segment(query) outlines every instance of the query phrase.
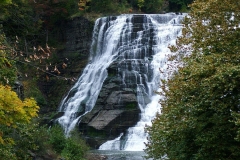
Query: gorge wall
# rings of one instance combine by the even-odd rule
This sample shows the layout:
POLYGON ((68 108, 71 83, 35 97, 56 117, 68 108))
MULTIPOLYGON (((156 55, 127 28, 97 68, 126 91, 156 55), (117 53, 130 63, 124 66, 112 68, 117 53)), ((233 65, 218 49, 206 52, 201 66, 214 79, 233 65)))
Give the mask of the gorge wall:
MULTIPOLYGON (((89 52, 90 48, 92 35, 92 31, 94 23, 83 17, 77 17, 66 21, 59 26, 61 33, 56 35, 53 35, 63 47, 63 49, 58 50, 54 58, 56 59, 55 61, 61 64, 61 62, 65 62, 68 66, 64 69, 58 67, 60 72, 61 72, 60 76, 69 78, 72 77, 78 78, 88 61, 89 52)), ((60 102, 64 96, 70 89, 74 84, 74 82, 61 79, 51 76, 49 81, 46 81, 44 74, 38 81, 38 85, 46 100, 46 105, 41 106, 40 110, 40 114, 46 119, 43 123, 48 123, 56 111, 58 107, 60 102)), ((60 113, 54 117, 61 115, 60 113)))

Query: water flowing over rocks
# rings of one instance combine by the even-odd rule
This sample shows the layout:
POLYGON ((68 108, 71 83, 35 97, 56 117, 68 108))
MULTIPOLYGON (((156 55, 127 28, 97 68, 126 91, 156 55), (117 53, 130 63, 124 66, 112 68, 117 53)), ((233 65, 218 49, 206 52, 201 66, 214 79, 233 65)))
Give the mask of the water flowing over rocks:
POLYGON ((129 88, 125 88, 121 89, 119 83, 120 85, 121 80, 115 76, 111 76, 106 79, 97 99, 96 104, 92 110, 82 117, 82 119, 79 124, 79 128, 80 132, 82 132, 85 137, 87 141, 92 147, 97 149, 102 143, 115 138, 121 133, 125 132, 130 127, 135 125, 139 121, 140 115, 140 108, 139 110, 136 94, 133 89, 129 88))
POLYGON ((138 14, 140 15, 124 15, 100 18, 96 21, 93 33, 89 61, 78 80, 60 104, 59 112, 64 113, 58 120, 67 135, 77 125, 79 129, 91 147, 97 148, 109 140, 113 141, 100 149, 121 149, 129 148, 142 149, 142 145, 136 143, 141 143, 146 136, 144 132, 144 125, 149 123, 159 108, 158 99, 160 97, 155 98, 154 91, 159 88, 159 68, 166 68, 166 56, 169 52, 168 45, 174 42, 176 38, 181 32, 181 26, 178 25, 183 17, 175 14, 151 15, 138 14), (135 140, 134 144, 127 141, 131 139, 135 140))

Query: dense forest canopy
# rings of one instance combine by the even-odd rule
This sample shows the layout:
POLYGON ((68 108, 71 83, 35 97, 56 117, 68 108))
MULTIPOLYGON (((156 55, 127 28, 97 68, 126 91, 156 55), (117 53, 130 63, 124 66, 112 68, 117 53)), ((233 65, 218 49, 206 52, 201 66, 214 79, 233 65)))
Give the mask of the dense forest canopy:
POLYGON ((109 13, 113 13, 120 12, 118 13, 127 12, 131 12, 134 10, 133 9, 145 12, 146 13, 159 13, 163 11, 167 12, 168 11, 187 11, 188 5, 192 3, 194 1, 192 0, 104 0, 100 1, 96 0, 80 0, 78 4, 79 4, 79 6, 80 10, 84 10, 92 12, 109 13))
POLYGON ((240 1, 232 0, 197 0, 190 6, 191 10, 189 14, 185 19, 181 37, 178 38, 176 46, 170 47, 174 54, 168 59, 178 64, 182 64, 178 66, 178 72, 174 72, 168 80, 163 80, 161 86, 162 90, 159 94, 165 97, 160 100, 162 110, 153 121, 152 127, 147 127, 149 138, 146 151, 151 158, 158 159, 163 159, 165 158, 183 160, 189 159, 210 160, 215 159, 234 160, 240 158, 240 151, 239 153, 240 141, 239 136, 240 130, 239 126, 240 118, 239 111, 240 113, 240 85, 239 81, 240 75, 239 57, 240 45, 239 37, 240 31, 240 1))

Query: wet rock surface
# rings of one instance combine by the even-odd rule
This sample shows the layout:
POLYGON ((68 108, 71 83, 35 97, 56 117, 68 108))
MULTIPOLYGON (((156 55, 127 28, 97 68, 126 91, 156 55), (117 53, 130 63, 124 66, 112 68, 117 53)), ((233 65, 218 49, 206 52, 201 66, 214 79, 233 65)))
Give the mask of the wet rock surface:
MULTIPOLYGON (((115 48, 112 48, 117 58, 113 60, 107 70, 109 76, 105 79, 97 99, 95 104, 88 113, 84 113, 78 124, 79 131, 83 133, 82 136, 85 138, 92 148, 97 148, 106 141, 114 139, 122 133, 125 134, 128 128, 133 127, 139 121, 141 112, 138 100, 141 99, 143 107, 149 101, 148 92, 148 83, 152 78, 151 58, 153 54, 152 46, 154 45, 153 34, 154 31, 151 27, 147 30, 144 29, 149 25, 146 20, 146 16, 142 15, 134 15, 132 19, 126 19, 127 23, 133 21, 128 26, 134 25, 128 30, 125 38, 120 36, 119 40, 114 40, 114 44, 115 48), (142 38, 139 38, 140 34, 142 38)), ((84 44, 79 37, 86 35, 79 33, 79 30, 78 26, 81 26, 77 20, 71 23, 75 27, 66 34, 66 41, 67 48, 61 56, 64 56, 70 53, 73 58, 76 50, 81 51, 81 55, 86 53, 80 49, 84 44)), ((97 37, 104 34, 113 23, 116 17, 107 17, 108 21, 100 31, 97 37)), ((85 97, 85 99, 89 99, 93 92, 85 97)), ((98 45, 102 46, 101 42, 105 37, 101 37, 100 44, 98 45)), ((96 24, 101 26, 102 21, 96 24)), ((98 53, 92 52, 93 56, 98 53)), ((71 93, 76 94, 73 90, 71 93)), ((105 22, 107 18, 103 18, 105 22)), ((69 25, 70 29, 71 25, 69 25)))
MULTIPOLYGON (((138 104, 137 92, 143 92, 141 91, 137 91, 137 87, 141 86, 142 88, 146 88, 148 78, 149 76, 151 80, 151 69, 149 66, 150 60, 147 58, 152 56, 151 47, 141 47, 141 45, 147 43, 152 46, 152 37, 143 39, 138 42, 134 39, 140 35, 136 32, 144 30, 143 24, 145 23, 145 19, 144 15, 134 15, 134 18, 132 20, 133 28, 130 34, 129 42, 127 42, 122 39, 118 42, 121 49, 118 54, 118 58, 110 64, 110 65, 107 69, 108 73, 108 77, 104 82, 101 90, 95 105, 93 109, 81 118, 79 125, 79 129, 83 134, 90 146, 97 149, 100 145, 109 140, 113 140, 121 134, 126 134, 128 128, 135 126, 140 119, 140 115, 141 111, 138 104), (137 55, 134 53, 138 47, 137 55)), ((149 101, 147 95, 146 97, 144 92, 141 97, 145 102, 149 101)), ((142 34, 150 35, 154 31, 150 30, 147 32, 142 34)), ((114 20, 114 17, 109 17, 109 21, 114 20)))
POLYGON ((92 111, 83 116, 81 122, 80 120, 79 126, 80 132, 82 132, 88 143, 93 148, 97 148, 106 141, 114 139, 122 133, 126 132, 128 128, 134 126, 139 120, 140 108, 139 110, 137 100, 136 93, 133 89, 129 88, 125 88, 121 89, 119 83, 120 85, 121 80, 119 79, 119 75, 114 75, 116 76, 110 75, 105 81, 103 86, 101 90, 95 106, 92 111))

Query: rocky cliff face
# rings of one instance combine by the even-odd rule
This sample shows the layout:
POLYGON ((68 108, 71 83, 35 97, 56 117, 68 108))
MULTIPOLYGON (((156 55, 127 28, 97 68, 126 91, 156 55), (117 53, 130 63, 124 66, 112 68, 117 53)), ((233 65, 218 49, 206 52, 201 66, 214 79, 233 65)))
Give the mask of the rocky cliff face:
MULTIPOLYGON (((73 77, 77 79, 80 75, 83 69, 88 61, 89 52, 91 44, 93 25, 94 27, 94 22, 89 21, 83 17, 78 17, 71 20, 66 21, 62 26, 59 26, 62 31, 61 38, 59 35, 55 35, 59 41, 59 43, 63 45, 64 49, 58 51, 54 58, 57 63, 66 62, 67 66, 64 70, 60 65, 58 68, 61 73, 60 76, 65 77, 69 77, 67 78, 73 77)), ((38 85, 45 98, 47 102, 46 106, 41 107, 40 113, 46 117, 51 113, 57 111, 60 102, 64 96, 70 89, 73 86, 74 82, 68 80, 68 81, 54 77, 50 76, 50 79, 47 81, 44 74, 38 81, 38 85)), ((46 122, 50 119, 47 118, 46 122)))
POLYGON ((80 130, 83 134, 90 146, 97 149, 100 145, 108 140, 112 140, 121 134, 126 132, 128 128, 134 126, 139 120, 140 109, 138 108, 138 104, 136 95, 136 91, 132 88, 125 88, 121 86, 122 81, 120 76, 118 74, 116 64, 112 64, 108 69, 108 77, 105 81, 99 95, 95 106, 92 111, 88 113, 84 116, 80 122, 79 127, 80 130))
POLYGON ((90 21, 83 17, 77 17, 73 19, 66 22, 65 29, 65 49, 60 52, 61 57, 62 56, 65 56, 71 59, 79 58, 82 57, 87 58, 89 54, 89 50, 91 45, 92 36, 92 32, 94 24, 94 22, 90 22, 90 21))

